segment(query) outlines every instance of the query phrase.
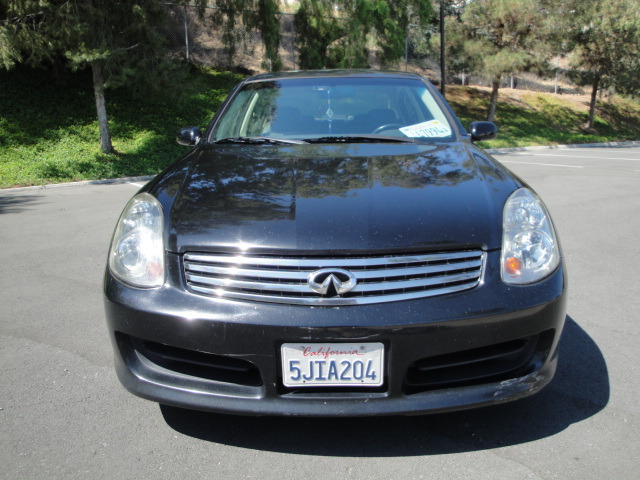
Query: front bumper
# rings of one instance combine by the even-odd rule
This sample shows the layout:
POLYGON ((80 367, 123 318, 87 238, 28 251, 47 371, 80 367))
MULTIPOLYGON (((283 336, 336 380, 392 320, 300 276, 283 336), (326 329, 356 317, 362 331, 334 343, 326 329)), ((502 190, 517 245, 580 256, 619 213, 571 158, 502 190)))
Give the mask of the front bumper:
POLYGON ((536 393, 552 379, 557 365, 557 346, 564 322, 566 283, 562 264, 550 277, 534 285, 518 287, 504 285, 492 265, 498 265, 499 252, 490 252, 482 285, 467 292, 409 301, 346 307, 312 307, 221 300, 188 292, 183 283, 178 255, 168 255, 168 283, 160 289, 140 290, 123 285, 107 273, 105 279, 105 307, 114 348, 117 374, 123 385, 136 395, 165 404, 208 411, 260 415, 355 416, 390 414, 413 414, 461 409, 510 401, 536 393), (385 379, 382 388, 310 388, 288 389, 283 386, 280 368, 280 345, 290 342, 382 342, 385 347, 385 379))

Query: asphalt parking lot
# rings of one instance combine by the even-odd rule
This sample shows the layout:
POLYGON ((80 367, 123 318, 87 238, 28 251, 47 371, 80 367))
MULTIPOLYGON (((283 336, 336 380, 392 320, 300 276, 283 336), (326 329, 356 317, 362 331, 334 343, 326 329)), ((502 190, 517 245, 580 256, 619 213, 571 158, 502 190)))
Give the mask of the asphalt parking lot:
POLYGON ((640 348, 640 282, 640 146, 614 148, 545 149, 494 155, 538 191, 551 211, 561 238, 569 272, 569 302, 558 373, 550 386, 537 395, 518 402, 477 410, 428 416, 333 420, 241 417, 208 414, 163 407, 128 394, 116 379, 103 313, 101 283, 110 236, 122 207, 141 185, 132 182, 0 191, 0 479, 102 478, 331 479, 341 478, 404 479, 436 478, 458 479, 637 479, 640 466, 640 348))

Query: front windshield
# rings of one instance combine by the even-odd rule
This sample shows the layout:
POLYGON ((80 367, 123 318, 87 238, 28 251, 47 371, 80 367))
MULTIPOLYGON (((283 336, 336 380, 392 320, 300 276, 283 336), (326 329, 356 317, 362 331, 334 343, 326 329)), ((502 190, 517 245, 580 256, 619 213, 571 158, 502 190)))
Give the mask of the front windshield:
POLYGON ((327 137, 347 137, 370 136, 393 137, 410 141, 439 141, 452 139, 454 135, 451 124, 433 96, 421 80, 410 78, 313 77, 263 81, 248 83, 236 94, 217 123, 211 138, 215 142, 231 138, 262 137, 277 139, 306 140, 323 139, 327 137))

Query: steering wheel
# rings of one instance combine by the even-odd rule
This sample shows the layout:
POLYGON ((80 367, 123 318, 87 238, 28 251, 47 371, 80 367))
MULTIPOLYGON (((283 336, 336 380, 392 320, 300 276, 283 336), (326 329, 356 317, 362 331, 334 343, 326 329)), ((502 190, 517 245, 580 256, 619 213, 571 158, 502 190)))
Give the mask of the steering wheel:
POLYGON ((371 133, 373 134, 377 134, 383 131, 393 129, 397 129, 402 127, 402 125, 401 124, 393 123, 388 123, 390 124, 385 124, 378 127, 371 133))

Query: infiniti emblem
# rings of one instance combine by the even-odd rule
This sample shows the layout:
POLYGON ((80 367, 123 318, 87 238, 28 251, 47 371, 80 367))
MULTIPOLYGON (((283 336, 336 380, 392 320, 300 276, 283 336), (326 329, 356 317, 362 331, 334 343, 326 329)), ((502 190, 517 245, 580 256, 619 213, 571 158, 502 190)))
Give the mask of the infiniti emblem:
POLYGON ((352 290, 357 285, 357 280, 353 273, 343 269, 335 268, 328 268, 314 271, 308 276, 308 286, 314 291, 325 296, 332 296, 344 294, 352 290))

